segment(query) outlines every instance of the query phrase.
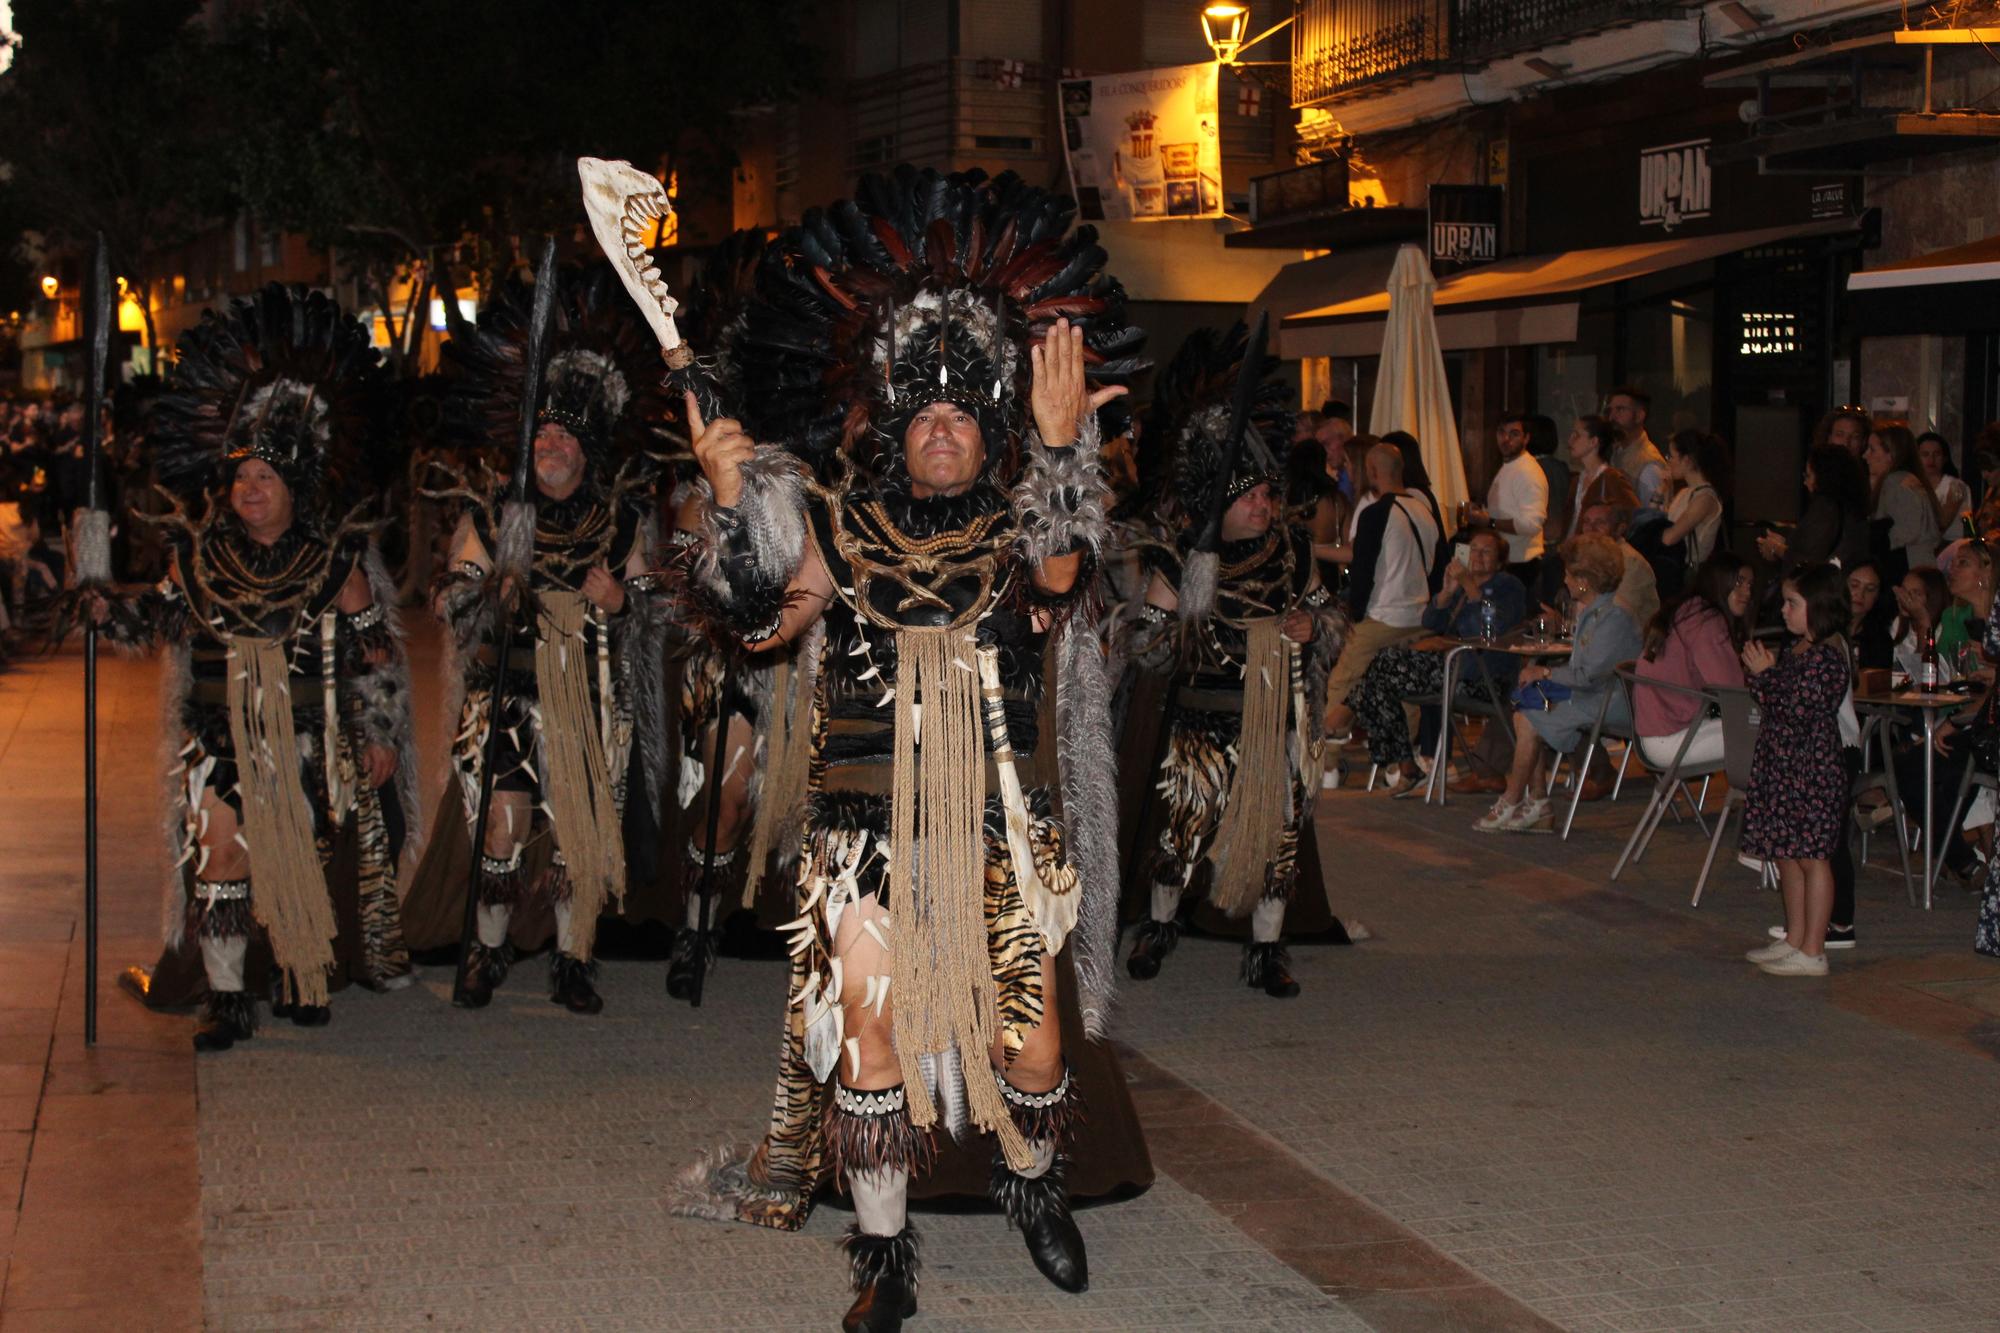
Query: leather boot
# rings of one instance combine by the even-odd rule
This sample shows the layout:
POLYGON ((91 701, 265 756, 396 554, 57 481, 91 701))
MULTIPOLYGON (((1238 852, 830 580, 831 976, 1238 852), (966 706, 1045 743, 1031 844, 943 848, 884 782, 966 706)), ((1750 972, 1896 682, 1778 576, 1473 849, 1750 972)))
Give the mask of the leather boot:
POLYGON ((585 1015, 595 1015, 603 1010, 603 1002, 592 981, 593 966, 559 951, 553 955, 551 969, 552 993, 550 1002, 564 1005, 570 1012, 585 1015))
POLYGON ((1289 972, 1289 955, 1282 942, 1254 943, 1246 947, 1243 968, 1243 978, 1252 989, 1261 989, 1272 998, 1292 998, 1300 993, 1300 985, 1289 972))
POLYGON ((237 1041, 246 1040, 253 1036, 256 1028, 255 1002, 245 990, 223 991, 211 989, 206 1000, 203 1020, 193 1036, 193 1047, 198 1052, 219 1052, 229 1050, 237 1041))
POLYGON ((511 962, 509 945, 492 948, 476 941, 467 950, 462 984, 455 988, 453 1002, 460 1007, 479 1010, 489 1004, 497 987, 505 980, 511 962))
POLYGON ((1147 921, 1142 923, 1135 933, 1133 948, 1127 962, 1128 973, 1134 980, 1148 980, 1158 976, 1162 961, 1177 947, 1180 931, 1178 921, 1147 921))
POLYGON ((1053 1285, 1067 1292, 1080 1293, 1088 1289, 1088 1265, 1084 1242, 1071 1214, 1064 1179, 1064 1163, 1059 1155, 1044 1174, 1032 1178, 1017 1174, 1008 1167, 1004 1158, 997 1156, 989 1191, 1012 1224, 1021 1230, 1034 1265, 1053 1285))
POLYGON ((904 1320, 917 1314, 918 1236, 914 1227, 906 1224, 900 1233, 891 1236, 873 1235, 851 1226, 842 1243, 849 1259, 856 1298, 841 1322, 846 1333, 899 1333, 904 1320))
POLYGON ((707 970, 712 971, 717 955, 716 937, 712 931, 704 942, 698 943, 700 932, 695 928, 684 928, 676 933, 671 947, 666 978, 666 991, 671 999, 691 1001, 694 996, 698 949, 705 949, 707 956, 707 970))

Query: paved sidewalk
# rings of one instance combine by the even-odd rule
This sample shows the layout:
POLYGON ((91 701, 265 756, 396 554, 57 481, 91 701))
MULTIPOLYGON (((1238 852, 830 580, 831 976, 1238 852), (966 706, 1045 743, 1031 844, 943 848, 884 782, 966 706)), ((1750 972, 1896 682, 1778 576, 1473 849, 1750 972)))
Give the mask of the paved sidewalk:
MULTIPOLYGON (((1586 808, 1573 839, 1479 836, 1471 799, 1437 809, 1348 790, 1322 801, 1319 830, 1338 909, 1378 936, 1354 949, 1299 949, 1300 999, 1276 1003, 1239 985, 1236 948, 1187 940, 1154 982, 1126 986, 1117 1032, 1162 1178, 1144 1198, 1085 1212, 1093 1289, 1070 1298, 1045 1285, 996 1216, 927 1215, 924 1329, 2000 1329, 2000 1220, 1990 1169, 2000 1097, 2000 968, 1970 954, 1971 900, 1951 889, 1928 916, 1903 904, 1900 880, 1864 872, 1859 948, 1824 982, 1772 980, 1740 961, 1777 906, 1732 864, 1721 866, 1702 909, 1686 907, 1701 842, 1693 826, 1666 825, 1646 862, 1614 886, 1605 878, 1643 797, 1586 808)), ((149 1015, 110 988, 118 964, 150 958, 158 912, 152 678, 145 665, 107 664, 105 1042, 88 1057, 79 1045, 74 656, 0 673, 0 835, 0 1178, 15 1211, 0 1211, 0 1326, 15 1328, 830 1328, 844 1304, 837 1236, 848 1215, 827 1206, 796 1236, 666 1217, 664 1183, 700 1149, 755 1134, 767 1109, 784 980, 777 964, 724 962, 699 1013, 665 1000, 658 965, 607 964, 605 1015, 579 1020, 546 1003, 540 961, 521 964, 490 1011, 452 1011, 440 968, 410 992, 340 995, 330 1029, 268 1028, 244 1049, 194 1065, 185 1020, 149 1015)))

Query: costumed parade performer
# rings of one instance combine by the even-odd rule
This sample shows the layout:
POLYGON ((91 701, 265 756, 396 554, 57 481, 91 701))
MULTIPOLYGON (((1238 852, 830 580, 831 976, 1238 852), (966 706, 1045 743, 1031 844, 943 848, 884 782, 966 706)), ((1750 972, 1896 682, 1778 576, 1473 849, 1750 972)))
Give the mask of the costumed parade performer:
POLYGON ((139 598, 95 605, 108 637, 130 650, 166 645, 167 818, 175 861, 168 888, 165 955, 138 987, 156 1007, 206 1000, 195 1049, 223 1052, 256 1032, 255 977, 268 974, 273 1013, 310 1028, 330 1021, 329 992, 351 982, 386 991, 413 979, 397 908, 396 863, 402 831, 415 826, 410 688, 391 584, 374 552, 361 498, 379 478, 368 456, 377 440, 381 364, 366 330, 323 294, 273 285, 204 319, 180 339, 172 387, 156 403, 151 434, 157 478, 174 503, 160 523, 171 545, 169 575, 139 598))
POLYGON ((1240 324, 1225 334, 1201 329, 1189 337, 1157 384, 1150 436, 1173 443, 1173 495, 1163 526, 1174 538, 1148 547, 1153 570, 1129 650, 1142 669, 1167 678, 1158 702, 1135 704, 1130 713, 1125 753, 1127 786, 1144 786, 1134 826, 1136 873, 1147 899, 1126 969, 1134 979, 1152 979, 1179 941, 1182 901, 1205 870, 1207 901, 1228 920, 1250 919, 1242 973, 1248 985, 1278 999, 1298 994, 1284 942, 1286 912, 1300 883, 1301 831, 1309 832, 1313 800, 1319 789, 1319 698, 1347 622, 1319 578, 1308 531, 1287 521, 1273 459, 1293 431, 1286 390, 1264 350, 1263 324, 1253 337, 1240 324))
POLYGON ((900 169, 786 233, 759 270, 758 296, 738 348, 741 417, 697 422, 695 450, 712 493, 687 593, 696 613, 750 645, 799 644, 812 699, 809 798, 791 938, 791 985, 776 1102, 763 1144, 700 1163, 684 1181, 676 1211, 788 1229, 802 1226, 823 1183, 844 1185, 857 1212, 846 1242, 856 1296, 843 1327, 891 1331, 917 1309, 917 1235, 905 1212, 914 1179, 980 1175, 1051 1282, 1073 1292, 1087 1285, 1087 1252, 1067 1202, 1071 1185, 1104 1192, 1148 1184, 1152 1174, 1115 1058, 1101 1039, 1115 970, 1116 840, 1104 661, 1088 608, 1080 603, 1106 532, 1095 410, 1143 363, 1092 229, 1069 231, 1074 205, 1016 180, 900 169))
POLYGON ((460 940, 470 884, 478 893, 453 997, 464 1008, 485 1008, 518 949, 538 949, 554 934, 549 998, 578 1014, 599 1013, 592 952, 599 913, 625 904, 627 873, 622 818, 627 799, 655 800, 664 783, 663 670, 665 607, 654 568, 653 454, 661 415, 657 353, 606 266, 557 274, 546 261, 533 290, 513 283, 446 352, 462 400, 483 417, 488 442, 508 440, 525 398, 533 404, 531 455, 512 464, 528 483, 502 503, 500 479, 485 468, 447 493, 467 503, 432 601, 452 636, 450 772, 460 796, 447 802, 404 909, 413 946, 427 949, 460 940), (534 301, 545 292, 553 301, 545 344, 533 342, 534 301), (467 865, 488 789, 476 869, 467 865), (510 640, 500 672, 502 625, 510 640))
MULTIPOLYGON (((673 940, 665 983, 669 996, 693 1002, 716 960, 719 925, 730 914, 747 914, 758 926, 775 931, 793 916, 791 882, 800 840, 810 739, 805 724, 811 698, 797 687, 802 678, 789 645, 751 653, 740 640, 726 635, 693 635, 675 663, 677 760, 674 809, 662 820, 669 833, 661 860, 678 873, 682 923, 673 940)), ((763 232, 741 231, 728 238, 704 265, 679 311, 677 325, 704 355, 681 370, 677 379, 697 383, 715 413, 740 397, 733 353, 766 246, 763 232)), ((695 548, 706 506, 690 452, 687 471, 668 499, 672 548, 683 553, 695 548)))

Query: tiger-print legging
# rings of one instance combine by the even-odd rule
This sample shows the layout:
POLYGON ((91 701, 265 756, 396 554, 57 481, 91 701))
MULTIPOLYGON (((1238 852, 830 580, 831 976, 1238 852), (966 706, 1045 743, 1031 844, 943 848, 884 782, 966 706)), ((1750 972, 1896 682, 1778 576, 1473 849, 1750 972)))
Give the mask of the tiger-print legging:
MULTIPOLYGON (((764 1139, 745 1168, 750 1187, 733 1190, 737 1220, 789 1230, 803 1225, 827 1166, 827 1128, 834 1078, 821 1079, 808 1058, 807 1012, 814 1009, 834 960, 834 933, 828 922, 829 898, 845 890, 896 910, 895 886, 887 883, 881 842, 888 817, 886 798, 821 792, 811 810, 797 879, 802 915, 792 927, 791 994, 773 1109, 764 1139)), ((997 990, 1000 1046, 1008 1063, 1019 1053, 1029 1032, 1041 1024, 1055 997, 1043 993, 1045 943, 1018 888, 1006 843, 1000 803, 989 797, 985 814, 983 903, 993 979, 997 990)), ((1063 825, 1052 817, 1048 790, 1031 787, 1026 794, 1031 818, 1029 839, 1039 876, 1053 886, 1077 876, 1065 853, 1063 825)), ((861 986, 863 978, 849 977, 845 984, 861 986)), ((983 1077, 968 1067, 966 1077, 983 1077)))
MULTIPOLYGON (((1166 719, 1169 732, 1160 778, 1164 817, 1153 873, 1155 884, 1177 884, 1184 892, 1202 861, 1217 851, 1211 844, 1221 823, 1235 769, 1233 749, 1241 727, 1239 713, 1194 709, 1175 703, 1166 719)), ((1272 810, 1271 817, 1285 821, 1276 853, 1266 871, 1262 901, 1290 902, 1298 877, 1297 853, 1302 812, 1306 809, 1307 793, 1295 772, 1287 810, 1272 810)))

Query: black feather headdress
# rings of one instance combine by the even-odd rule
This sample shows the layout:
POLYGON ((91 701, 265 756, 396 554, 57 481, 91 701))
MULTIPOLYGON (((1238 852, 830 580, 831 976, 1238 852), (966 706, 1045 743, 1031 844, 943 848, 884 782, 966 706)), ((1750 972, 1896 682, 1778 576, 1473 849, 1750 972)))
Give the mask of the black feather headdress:
POLYGON ((1074 204, 1008 174, 991 180, 979 172, 949 174, 907 167, 861 179, 855 197, 811 212, 770 246, 759 265, 756 301, 747 309, 734 351, 746 424, 756 438, 786 445, 822 472, 828 459, 850 448, 878 472, 894 473, 901 467, 901 429, 916 411, 936 400, 957 403, 978 416, 986 439, 988 473, 1010 472, 1024 418, 1029 376, 1028 350, 1060 316, 1083 328, 1091 379, 1121 384, 1146 367, 1138 357, 1144 334, 1127 324, 1124 291, 1107 273, 1094 228, 1070 229, 1074 204))
POLYGON ((364 327, 322 292, 270 284, 251 297, 233 301, 226 312, 209 311, 179 341, 172 383, 153 406, 151 438, 160 485, 188 499, 211 494, 230 480, 237 464, 256 458, 276 470, 292 492, 296 515, 309 525, 358 498, 378 473, 372 453, 381 446, 379 415, 385 381, 380 357, 364 327))
POLYGON ((1146 437, 1169 442, 1172 453, 1174 499, 1184 517, 1201 518, 1220 488, 1226 505, 1260 483, 1277 480, 1254 461, 1254 455, 1281 456, 1289 442, 1296 415, 1290 404, 1293 392, 1277 374, 1279 359, 1267 354, 1259 366, 1246 366, 1250 331, 1240 321, 1227 330, 1204 328, 1191 332, 1155 385, 1155 396, 1146 427, 1146 437), (1237 382, 1244 373, 1257 377, 1248 429, 1260 434, 1265 450, 1244 449, 1233 475, 1221 476, 1228 464, 1229 428, 1237 382))
MULTIPOLYGON (((657 345, 607 263, 560 270, 546 365, 537 395, 537 421, 561 424, 575 436, 603 481, 610 481, 627 462, 661 449, 668 401, 661 387, 662 372, 657 345)), ((525 353, 533 305, 533 285, 511 279, 481 314, 475 327, 454 337, 445 348, 444 365, 451 382, 454 411, 498 466, 511 469, 526 374, 525 353)))

